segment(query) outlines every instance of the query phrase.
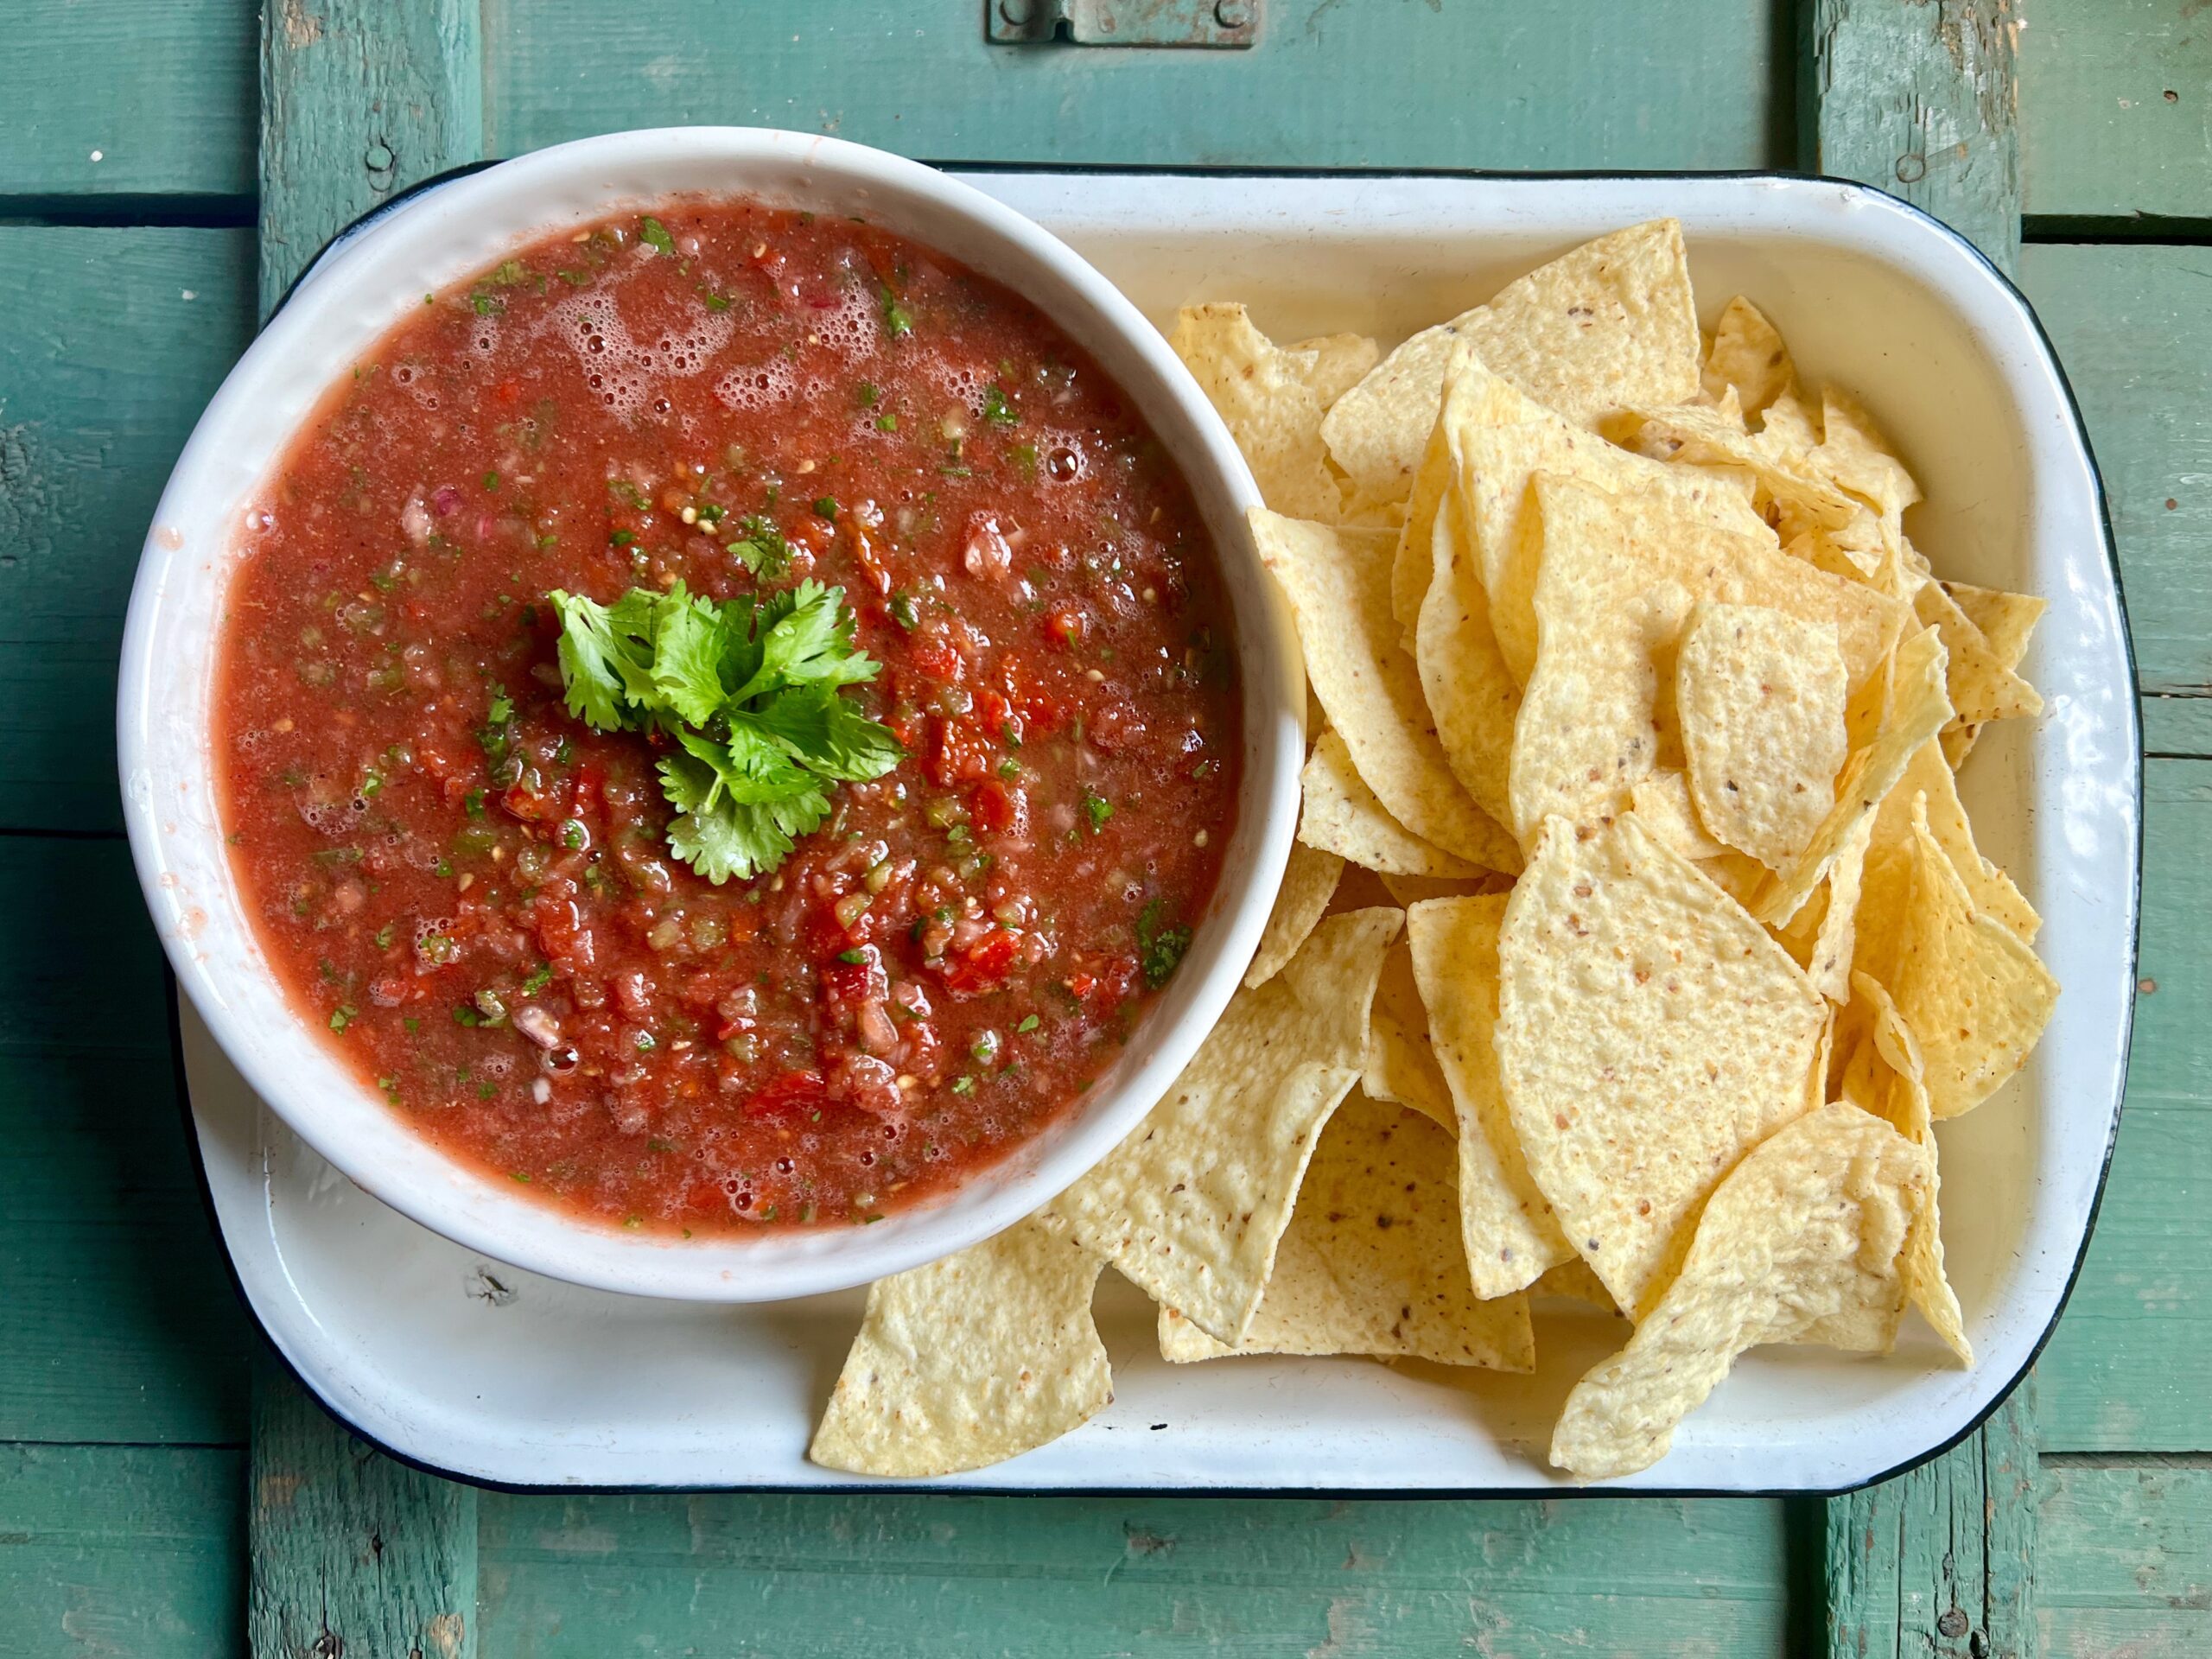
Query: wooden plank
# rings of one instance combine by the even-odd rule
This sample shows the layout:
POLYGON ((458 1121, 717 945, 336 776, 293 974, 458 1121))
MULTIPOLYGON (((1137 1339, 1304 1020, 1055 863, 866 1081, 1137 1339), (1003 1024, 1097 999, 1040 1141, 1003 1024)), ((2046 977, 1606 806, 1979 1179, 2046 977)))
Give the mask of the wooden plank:
POLYGON ((268 1360, 257 1373, 250 1484, 251 1583, 247 1603, 251 1650, 257 1659, 333 1659, 342 1653, 469 1659, 476 1653, 476 1494, 474 1489, 429 1477, 393 1461, 345 1433, 268 1360))
POLYGON ((228 1449, 0 1446, 0 1650, 14 1659, 201 1659, 241 1650, 244 1612, 243 1453, 228 1449))
POLYGON ((2202 10, 2182 0, 2036 0, 2020 44, 2020 105, 2025 209, 2030 214, 2113 223, 2156 215, 2201 219, 2212 217, 2212 30, 2202 10))
POLYGON ((779 1656, 1002 1655, 1041 1659, 1190 1654, 1376 1656, 1478 1651, 1529 1658, 1590 1652, 1770 1654, 1785 1650, 1782 1507, 1773 1502, 1589 1499, 1561 1503, 954 1497, 486 1496, 481 1499, 480 1588, 484 1654, 743 1652, 779 1656))
POLYGON ((263 41, 260 174, 261 303, 264 317, 319 251, 340 231, 398 189, 480 157, 483 141, 480 4, 478 0, 276 0, 266 9, 263 41))
POLYGON ((2212 1289, 2203 1273, 2212 1233, 2202 1196, 2212 1188, 2212 1034, 2203 1016, 2212 1003, 2212 968, 2201 944, 2212 909, 2212 879, 2202 851, 2212 836, 2212 761, 2153 760, 2146 767, 2145 899, 2129 1091, 2112 1173, 2088 1256, 2058 1331, 2038 1365, 2044 1444, 2055 1451, 2212 1451, 2204 1380, 2212 1375, 2212 1289))
POLYGON ((2037 1452, 2031 1379, 1956 1450, 1897 1478, 1829 1503, 1827 1530, 1827 1651, 1859 1659, 2024 1659, 2037 1651, 2031 1592, 2037 1530, 2037 1452))
POLYGON ((2020 281, 2055 342, 2080 401, 2106 485, 2123 568, 2142 686, 2147 691, 2202 694, 2212 688, 2212 565, 2203 550, 2212 541, 2212 414, 2202 394, 2212 380, 2212 249, 2183 246, 2101 246, 2034 245, 2023 250, 2020 281))
MULTIPOLYGON (((253 1389, 251 1649, 257 1659, 327 1659, 341 1652, 468 1659, 475 1653, 477 1492, 385 1459, 335 1425, 289 1375, 267 1362, 257 1368, 253 1389)), ((318 0, 314 10, 288 0, 264 16, 259 296, 264 317, 330 237, 391 194, 481 154, 481 17, 478 0, 318 0)))
POLYGON ((156 198, 154 207, 189 207, 193 198, 250 200, 255 185, 254 9, 236 0, 76 0, 69 5, 25 3, 7 8, 7 50, 0 53, 0 108, 7 111, 7 141, 0 145, 0 196, 32 207, 117 197, 156 198))
POLYGON ((2146 1459, 2137 1465, 2045 1466, 2042 1506, 2038 1593, 2044 1649, 2052 1655, 2129 1656, 2129 1659, 2180 1659, 2212 1651, 2212 1468, 2146 1459))
POLYGON ((511 154, 594 132, 665 122, 735 123, 821 131, 936 161, 1207 167, 1605 168, 1748 168, 1791 162, 1789 10, 1765 0, 1643 0, 1628 22, 1618 0, 1555 0, 1545 5, 1343 4, 1341 0, 1274 0, 1254 48, 1231 52, 995 46, 986 41, 976 0, 842 0, 836 6, 704 6, 693 0, 632 0, 620 6, 486 0, 488 106, 493 153, 511 154))
POLYGON ((189 1157, 169 1054, 166 981, 125 849, 120 842, 0 837, 0 906, 10 916, 16 948, 0 955, 0 1280, 8 1339, 0 1344, 0 1439, 48 1441, 239 1442, 244 1435, 245 1321, 225 1273, 189 1157))
POLYGON ((119 829, 113 742, 115 665, 124 607, 141 544, 166 474, 199 411, 251 332, 252 242, 246 232, 181 228, 90 229, 0 226, 0 829, 119 829))
POLYGON ((2018 140, 2014 120, 2014 58, 2018 24, 2012 0, 1814 0, 1810 18, 1813 92, 1806 105, 1809 161, 1819 173, 1859 180, 1904 197, 1967 235, 2005 269, 2012 269, 2019 247, 2018 140))
MULTIPOLYGON (((1809 158, 1817 171, 1864 181, 1903 196, 1959 230, 2008 272, 2020 252, 2018 143, 2014 121, 2016 21, 2010 0, 1813 0, 1808 19, 1808 96, 1802 110, 1809 158)), ((1926 1653, 1964 1659, 2022 1659, 2037 1650, 2032 1586, 2037 1432, 2030 1379, 1959 1447, 1899 1478, 1825 1505, 1825 1640, 1829 1654, 1891 1659, 1926 1653)))

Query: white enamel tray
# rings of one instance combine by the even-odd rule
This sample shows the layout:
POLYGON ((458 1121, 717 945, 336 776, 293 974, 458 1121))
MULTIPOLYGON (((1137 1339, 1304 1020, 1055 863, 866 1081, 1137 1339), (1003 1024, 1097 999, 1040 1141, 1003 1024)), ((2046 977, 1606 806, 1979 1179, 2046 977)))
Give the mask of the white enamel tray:
MULTIPOLYGON (((1916 1322, 1887 1358, 1782 1349, 1748 1355, 1655 1468, 1607 1490, 1831 1491, 1881 1477, 1948 1446, 2000 1400, 2050 1332, 2083 1250, 2120 1112, 2133 990, 2139 856, 2139 741, 2129 648, 2099 485, 2069 390, 2025 302, 1961 240, 1891 199, 1846 184, 1776 177, 1497 178, 983 174, 970 180, 1064 237, 1159 321, 1195 299, 1243 298, 1278 339, 1354 328, 1391 340, 1484 297, 1511 276, 1595 233, 1664 213, 1683 220, 1706 318, 1742 290, 1775 317, 1807 374, 1856 388, 1900 445, 1929 496, 1908 526, 1943 575, 2043 594, 2052 604, 2024 669, 2048 700, 2044 719, 1988 728, 1961 781, 1985 852, 2006 865, 2046 918, 2037 946, 2065 988, 2055 1019, 2027 1071, 1972 1116, 1942 1126, 1945 1249, 1980 1364, 1961 1372, 1916 1322)), ((214 1209, 247 1300, 283 1357, 339 1417, 404 1457, 477 1481, 518 1486, 843 1488, 870 1484, 806 1463, 804 1448, 860 1315, 859 1292, 772 1306, 724 1306, 626 1299, 533 1276, 444 1241, 353 1187, 263 1109, 187 1007, 182 1017, 192 1106, 214 1209)), ((941 1483, 959 1489, 1480 1492, 1572 1491, 1542 1461, 1553 1416, 1574 1378, 1623 1338, 1626 1327, 1566 1306, 1539 1314, 1540 1372, 1533 1379, 1344 1360, 1250 1359, 1172 1368, 1157 1357, 1149 1305, 1109 1274, 1097 1310, 1115 1369, 1116 1402, 1082 1430, 1014 1461, 941 1483)))

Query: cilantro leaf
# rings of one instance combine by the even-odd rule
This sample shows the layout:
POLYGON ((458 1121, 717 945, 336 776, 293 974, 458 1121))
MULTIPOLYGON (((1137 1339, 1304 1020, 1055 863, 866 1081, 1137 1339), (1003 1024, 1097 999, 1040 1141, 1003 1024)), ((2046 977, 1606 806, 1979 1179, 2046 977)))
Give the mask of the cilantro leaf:
POLYGON ((563 623, 558 654, 570 712, 602 730, 660 731, 677 745, 657 761, 664 794, 677 813, 667 831, 671 850, 715 883, 770 872, 829 815, 834 785, 881 777, 905 754, 890 730, 838 694, 842 687, 873 680, 880 667, 854 643, 856 621, 841 590, 806 580, 793 589, 720 601, 690 594, 680 582, 666 592, 634 588, 610 606, 556 590, 549 595, 563 623))
POLYGON ((563 620, 563 631, 557 649, 569 711, 598 730, 615 730, 624 726, 622 709, 639 685, 650 686, 650 672, 630 641, 615 631, 608 609, 588 598, 555 588, 547 595, 563 620))

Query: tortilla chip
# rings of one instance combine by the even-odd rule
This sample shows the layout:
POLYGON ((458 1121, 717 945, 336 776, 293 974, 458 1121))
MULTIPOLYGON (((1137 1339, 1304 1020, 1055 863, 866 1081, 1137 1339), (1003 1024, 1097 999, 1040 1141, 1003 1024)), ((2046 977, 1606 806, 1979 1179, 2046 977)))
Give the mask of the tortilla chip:
POLYGON ((1471 366, 1480 365, 1471 344, 1461 340, 1449 352, 1440 385, 1439 416, 1423 448, 1393 558, 1392 608, 1408 652, 1413 652, 1421 607, 1440 554, 1434 544, 1440 506, 1455 492, 1455 457, 1443 408, 1453 403, 1453 387, 1471 366))
POLYGON ((1849 1002, 1866 861, 1875 823, 1872 815, 1862 815, 1847 834, 1823 880, 1821 895, 1802 909, 1789 928, 1780 933, 1781 941, 1823 996, 1840 1005, 1849 1002))
POLYGON ((1509 766, 1514 729, 1522 696, 1493 631, 1489 597, 1469 535, 1458 481, 1463 476, 1459 456, 1463 406, 1479 397, 1479 386, 1503 385, 1478 368, 1450 382, 1438 431, 1443 435, 1452 485, 1437 505, 1430 537, 1431 578, 1419 604, 1414 650, 1425 697, 1435 720, 1439 742, 1454 776, 1487 816, 1501 823, 1510 810, 1509 766))
POLYGON ((1853 990, 1868 1005, 1870 1046, 1882 1064, 1883 1078, 1875 1090, 1876 1110, 1908 1140, 1928 1151, 1929 1163, 1927 1201, 1909 1236, 1903 1265, 1909 1297, 1965 1367, 1973 1365, 1972 1346, 1964 1332, 1962 1312, 1947 1275, 1940 1225, 1940 1168, 1921 1053, 1917 1042, 1884 988, 1862 974, 1853 977, 1853 990))
POLYGON ((1827 1023, 1827 1004, 1785 950, 1693 864, 1662 847, 1631 813, 1594 830, 1552 819, 1511 898, 1500 940, 1501 1001, 1496 1046, 1505 1097, 1531 1176, 1553 1205, 1567 1237, 1632 1315, 1649 1310, 1687 1241, 1681 1232, 1720 1177, 1743 1153, 1808 1106, 1807 1080, 1827 1023))
POLYGON ((1465 531, 1457 551, 1477 561, 1479 578, 1459 578, 1462 605, 1467 581, 1477 579, 1488 599, 1491 626, 1515 683, 1525 685, 1533 672, 1539 636, 1535 600, 1543 542, 1530 481, 1539 474, 1554 474, 1611 493, 1669 497, 1671 524, 1706 524, 1771 541, 1772 534, 1743 492, 1721 477, 1694 468, 1670 467, 1624 450, 1521 395, 1510 384, 1478 365, 1468 365, 1459 377, 1465 395, 1452 406, 1450 442, 1459 459, 1458 486, 1465 531))
POLYGON ((1401 926, 1402 912, 1381 908, 1325 918, 1284 969, 1255 989, 1238 991, 1221 1020, 1160 1103, 1114 1152, 1039 1213, 1163 1304, 1179 1308, 1209 1334, 1230 1343, 1242 1339, 1260 1301, 1305 1168, 1323 1126, 1359 1077, 1366 1050, 1370 1009, 1385 950, 1401 926))
POLYGON ((1895 1002, 1921 1046, 1932 1116, 1939 1120, 1957 1116, 1980 1103, 2023 1065, 2051 1014, 2059 987, 2031 948, 1999 920, 1975 909, 1961 876, 1928 827, 1925 798, 1915 798, 1912 886, 1907 905, 1894 984, 1895 1002))
POLYGON ((1550 1268, 1529 1289, 1530 1298, 1549 1295, 1582 1301, 1618 1318, 1620 1311, 1602 1281, 1579 1256, 1550 1268))
POLYGON ((1785 511, 1797 527, 1842 531, 1859 514, 1857 505, 1821 475, 1747 435, 1723 412, 1694 404, 1671 408, 1641 406, 1628 411, 1608 425, 1608 434, 1648 457, 1662 461, 1748 472, 1756 484, 1755 506, 1773 503, 1777 517, 1785 511))
POLYGON ((1306 378, 1325 409, 1332 404, 1375 367, 1382 354, 1375 339, 1351 332, 1304 339, 1282 348, 1288 353, 1313 359, 1306 378))
POLYGON ((1346 861, 1338 855, 1294 841, 1291 849, 1282 880, 1261 940, 1243 982, 1248 988, 1266 982, 1290 960, 1320 918, 1335 891, 1346 861))
POLYGON ((999 1462, 1057 1439, 1088 1419, 1112 1398, 1108 1357, 1092 1319, 1090 1302, 1102 1265, 1096 1258, 1030 1219, 982 1243, 870 1286, 865 1316, 810 1446, 809 1458, 823 1467, 871 1475, 932 1478, 999 1462))
POLYGON ((1714 837, 1778 869, 1796 857, 1834 805, 1834 782, 1848 753, 1845 715, 1847 674, 1834 625, 1805 620, 1768 607, 1703 602, 1697 607, 1682 634, 1677 661, 1677 708, 1690 791, 1700 820, 1714 837))
POLYGON ((1243 305, 1212 302, 1180 310, 1169 341, 1220 415, 1249 466, 1267 505, 1290 516, 1332 521, 1342 516, 1342 487, 1329 468, 1320 435, 1321 417, 1345 383, 1346 372, 1363 348, 1368 366, 1376 359, 1375 344, 1352 336, 1287 348, 1275 345, 1255 327, 1243 305))
POLYGON ((1782 336, 1764 315, 1741 295, 1731 299, 1719 320, 1702 370, 1701 383, 1707 396, 1716 400, 1732 391, 1743 416, 1757 416, 1796 385, 1796 368, 1782 336))
MULTIPOLYGON (((1520 852, 1510 836, 1469 798, 1454 777, 1440 746, 1413 660, 1401 649, 1389 610, 1389 534, 1307 524, 1258 509, 1249 515, 1262 556, 1291 600, 1309 676, 1336 732, 1342 734, 1357 772, 1392 817, 1422 839, 1472 864, 1510 873, 1519 868, 1520 852)), ((1429 869, 1410 874, 1465 874, 1429 869)))
POLYGON ((1459 1125, 1452 1096, 1432 1046, 1428 1017, 1415 977, 1409 948, 1402 938, 1386 952, 1372 1007, 1361 1086, 1370 1097, 1420 1112, 1448 1133, 1457 1135, 1459 1125))
POLYGON ((1342 736, 1332 729, 1321 734, 1301 773, 1303 798, 1299 837, 1310 847, 1331 852, 1365 869, 1465 880, 1479 874, 1478 867, 1456 858, 1412 834, 1390 816, 1359 777, 1342 736))
POLYGON ((1548 1268, 1574 1258, 1573 1251, 1527 1166, 1501 1089, 1495 1039, 1499 995, 1498 935, 1506 911, 1507 897, 1500 895, 1424 902, 1408 911, 1408 936, 1412 963, 1427 1017, 1435 1053, 1455 1109, 1459 1152, 1459 1185, 1464 1251, 1478 1295, 1500 1296, 1526 1287, 1548 1268))
POLYGON ((1850 1336, 1854 1348, 1895 1329, 1905 1301, 1903 1262, 1909 1235, 1927 1205, 1931 1160, 1887 1124, 1845 1103, 1827 1106, 1777 1131, 1722 1181, 1700 1217, 1681 1272, 1622 1351, 1586 1373, 1568 1398, 1550 1446, 1553 1465, 1586 1478, 1615 1478, 1646 1468, 1667 1453, 1675 1427, 1724 1378, 1737 1355, 1758 1344, 1807 1340, 1825 1331, 1850 1336))
POLYGON ((1662 219, 1617 232, 1583 245, 1507 285, 1491 302, 1405 340, 1332 408, 1321 428, 1331 454, 1362 493, 1382 500, 1407 497, 1440 402, 1446 361, 1457 340, 1468 340, 1491 369, 1567 418, 1585 424, 1625 404, 1681 402, 1698 393, 1700 342, 1680 225, 1662 219))
POLYGON ((1770 458, 1803 467, 1806 456, 1820 443, 1821 435, 1811 414, 1794 389, 1779 393, 1763 412, 1763 425, 1758 438, 1761 448, 1770 458))
POLYGON ((1534 1338, 1525 1296, 1478 1300, 1460 1259, 1451 1138, 1433 1122, 1353 1092, 1325 1128, 1306 1173, 1260 1306, 1243 1339, 1232 1347, 1216 1341, 1171 1307, 1160 1308, 1158 1336, 1164 1357, 1179 1363, 1252 1354, 1338 1355, 1416 1357, 1445 1363, 1526 1373, 1534 1368, 1534 1338))
POLYGON ((1721 857, 1728 849, 1712 836, 1697 817, 1684 771, 1667 768, 1656 771, 1635 785, 1630 792, 1631 808, 1654 837, 1685 859, 1698 861, 1721 857))
POLYGON ((1810 569, 1766 540, 1713 529, 1665 493, 1608 496, 1573 480, 1544 474, 1535 480, 1542 552, 1536 593, 1542 648, 1516 723, 1510 776, 1514 830, 1526 839, 1553 813, 1589 821, 1618 810, 1634 786, 1651 772, 1661 752, 1660 662, 1671 655, 1693 606, 1700 600, 1760 605, 1835 626, 1851 689, 1875 671, 1904 624, 1904 608, 1861 585, 1810 569))
POLYGON ((1980 630, 1989 650, 2005 669, 2017 671, 2026 652, 2035 627, 2050 607, 2043 598, 1947 581, 1941 586, 1962 614, 1980 630))
POLYGON ((1904 509, 1923 499, 1919 486, 1864 408, 1836 387, 1823 388, 1822 441, 1808 454, 1808 465, 1816 474, 1864 501, 1889 524, 1895 524, 1904 509))
POLYGON ((1966 888, 1975 911, 1995 917, 2027 944, 2032 944, 2040 926, 2041 917, 2003 870, 1980 855, 1952 775, 1937 742, 1929 742, 1916 751, 1875 815, 1860 907, 1861 920, 1853 966, 1887 987, 1894 984, 1913 868, 1913 814, 1916 799, 1921 800, 1927 825, 1966 888))
POLYGON ((1939 732, 1951 712, 1944 686, 1946 661, 1942 642, 1933 630, 1923 630, 1898 645, 1891 670, 1891 694, 1882 724, 1871 743, 1852 753, 1837 783, 1835 804, 1789 872, 1763 888, 1751 906, 1754 915, 1770 926, 1787 926, 1825 876, 1859 817, 1878 809, 1910 764, 1914 752, 1939 732))
POLYGON ((1915 612, 1923 624, 1940 631, 1949 652, 1948 690, 1958 721, 1976 725, 1992 720, 2037 715, 2044 707, 2040 695, 1998 657, 1985 636, 1939 582, 1923 582, 1914 599, 1915 612))

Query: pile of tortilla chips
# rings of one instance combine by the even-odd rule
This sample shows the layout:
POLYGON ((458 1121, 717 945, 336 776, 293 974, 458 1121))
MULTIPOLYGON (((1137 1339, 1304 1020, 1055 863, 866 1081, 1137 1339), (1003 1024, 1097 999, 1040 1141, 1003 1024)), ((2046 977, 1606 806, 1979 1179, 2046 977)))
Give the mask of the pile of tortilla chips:
POLYGON ((1097 1169, 1011 1234, 873 1288, 865 1322, 812 1447, 817 1461, 862 1472, 938 1474, 1008 1457, 1076 1427, 1111 1396, 1090 1297, 1109 1265, 1158 1302, 1162 1353, 1179 1363, 1252 1354, 1357 1355, 1524 1371, 1535 1365, 1531 1294, 1565 1294, 1615 1307, 1632 1334, 1570 1395, 1550 1447, 1554 1465, 1586 1478, 1646 1468, 1746 1347, 1777 1342, 1887 1352, 1909 1306, 1968 1364, 1964 1319, 1943 1270, 1934 1122, 1977 1107, 2024 1064, 2057 992, 2032 950, 2037 912, 1977 847, 1954 779, 1985 724, 2041 710, 2018 670, 2043 601, 1937 579, 1904 524, 1919 489, 1869 413, 1840 388, 1808 388, 1769 319, 1738 296, 1700 334, 1679 225, 1661 219, 1577 248, 1386 354, 1355 335, 1276 346, 1234 304, 1186 309, 1173 341, 1243 446, 1270 507, 1251 514, 1257 546, 1294 609, 1324 725, 1306 763, 1299 845, 1243 990, 1168 1096, 1097 1169))

